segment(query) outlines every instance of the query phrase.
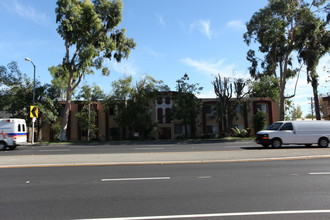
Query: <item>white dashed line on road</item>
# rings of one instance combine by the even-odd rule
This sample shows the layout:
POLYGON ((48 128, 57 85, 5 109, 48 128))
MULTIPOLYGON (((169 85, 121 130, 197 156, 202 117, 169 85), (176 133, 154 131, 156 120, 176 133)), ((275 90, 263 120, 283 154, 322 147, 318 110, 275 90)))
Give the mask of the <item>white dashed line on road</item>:
POLYGON ((134 150, 162 150, 166 148, 164 148, 134 148, 134 150))
POLYGON ((101 179, 102 182, 115 181, 137 181, 152 180, 168 180, 172 178, 168 177, 148 177, 146 178, 126 178, 110 179, 101 179))
POLYGON ((314 173, 308 173, 311 175, 330 175, 330 172, 316 172, 314 173))
POLYGON ((199 176, 198 179, 209 179, 213 177, 210 176, 199 176))

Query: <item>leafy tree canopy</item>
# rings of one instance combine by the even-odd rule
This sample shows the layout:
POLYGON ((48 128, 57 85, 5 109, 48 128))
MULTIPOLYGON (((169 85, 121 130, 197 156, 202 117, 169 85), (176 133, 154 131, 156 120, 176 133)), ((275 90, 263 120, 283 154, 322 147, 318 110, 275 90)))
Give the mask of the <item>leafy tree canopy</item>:
POLYGON ((176 87, 177 93, 174 97, 175 100, 172 109, 172 113, 175 119, 182 120, 182 123, 185 127, 185 134, 188 135, 188 125, 190 125, 192 129, 192 136, 195 137, 195 130, 196 118, 198 113, 202 108, 202 104, 200 100, 196 97, 201 91, 204 87, 200 87, 198 83, 194 84, 189 84, 189 78, 188 74, 184 74, 184 76, 176 81, 177 83, 176 87))
POLYGON ((89 74, 93 74, 94 70, 102 70, 102 75, 109 75, 109 71, 108 67, 103 65, 104 61, 113 59, 119 63, 124 58, 128 58, 130 52, 136 45, 134 40, 125 36, 125 29, 117 29, 122 19, 122 10, 123 4, 121 0, 115 0, 111 1, 105 0, 86 0, 82 1, 78 0, 57 0, 56 17, 56 21, 59 25, 57 29, 59 35, 63 38, 65 47, 65 54, 62 63, 54 68, 54 76, 62 81, 66 81, 66 100, 65 113, 62 125, 62 131, 61 140, 65 140, 65 138, 69 114, 69 108, 72 96, 74 91, 80 83, 84 75, 89 74))
MULTIPOLYGON (((258 43, 258 49, 260 53, 257 53, 252 49, 248 51, 247 58, 251 63, 251 67, 249 68, 251 76, 256 79, 266 75, 276 77, 278 81, 278 85, 280 108, 280 120, 284 120, 285 108, 285 100, 294 97, 295 94, 291 95, 286 95, 285 92, 287 80, 295 76, 300 70, 300 68, 295 68, 294 64, 293 53, 301 49, 301 44, 306 41, 307 35, 300 34, 309 26, 304 22, 312 13, 307 4, 299 0, 269 0, 267 6, 261 9, 253 15, 251 19, 247 24, 247 31, 244 35, 244 39, 248 46, 252 43, 258 43), (258 58, 259 54, 264 56, 262 58, 258 58)), ((323 0, 312 2, 316 5, 320 5, 325 2, 323 0)))
MULTIPOLYGON (((1 97, 0 102, 0 109, 4 110, 12 115, 10 117, 14 117, 26 119, 27 123, 30 124, 32 119, 29 116, 29 106, 32 105, 33 89, 33 81, 25 74, 20 71, 18 66, 16 62, 13 61, 6 66, 0 66, 0 83, 1 87, 0 92, 1 97)), ((40 82, 36 81, 35 90, 36 105, 39 107, 39 117, 37 121, 37 127, 39 132, 41 128, 45 123, 52 123, 56 121, 58 116, 58 112, 59 106, 57 101, 61 91, 49 84, 40 85, 40 82)))

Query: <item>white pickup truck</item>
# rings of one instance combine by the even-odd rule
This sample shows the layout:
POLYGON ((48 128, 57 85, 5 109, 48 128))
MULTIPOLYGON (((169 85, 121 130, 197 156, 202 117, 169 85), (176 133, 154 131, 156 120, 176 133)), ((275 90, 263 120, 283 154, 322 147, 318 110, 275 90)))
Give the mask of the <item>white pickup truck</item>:
POLYGON ((265 130, 257 132, 256 143, 260 144, 264 147, 269 147, 271 144, 273 148, 278 148, 282 146, 282 145, 293 144, 310 146, 317 143, 321 147, 328 147, 330 138, 330 121, 279 121, 274 123, 265 130))
POLYGON ((27 130, 26 123, 24 119, 11 118, 8 118, 4 119, 0 119, 0 150, 4 150, 8 147, 10 149, 14 149, 19 145, 28 143, 27 142, 27 130))

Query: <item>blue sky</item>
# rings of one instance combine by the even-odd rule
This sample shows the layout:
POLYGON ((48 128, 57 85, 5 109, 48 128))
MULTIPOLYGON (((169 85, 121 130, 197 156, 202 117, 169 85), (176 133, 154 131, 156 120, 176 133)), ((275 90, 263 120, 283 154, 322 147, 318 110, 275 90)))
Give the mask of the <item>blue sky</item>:
MULTIPOLYGON (((106 77, 99 72, 85 78, 85 82, 89 84, 96 83, 106 92, 111 91, 111 82, 118 79, 126 74, 133 75, 135 80, 140 80, 146 73, 158 80, 162 80, 175 91, 175 82, 186 73, 190 76, 190 81, 204 87, 201 97, 215 97, 212 84, 215 75, 219 74, 224 77, 249 77, 248 68, 250 64, 246 59, 246 53, 249 48, 243 41, 243 35, 246 30, 245 23, 249 21, 253 13, 268 4, 266 0, 238 0, 234 1, 214 0, 124 0, 123 21, 120 26, 127 29, 127 36, 135 39, 137 45, 136 49, 132 51, 128 60, 124 60, 120 63, 108 62, 107 64, 111 72, 110 76, 106 77)), ((33 70, 32 64, 24 60, 25 56, 31 58, 37 67, 37 78, 43 83, 49 83, 51 79, 47 68, 61 63, 65 51, 64 42, 56 31, 57 26, 55 19, 56 0, 0 0, 0 17, 1 21, 0 49, 1 65, 5 65, 12 61, 16 61, 22 71, 32 78, 33 70)), ((311 86, 306 84, 306 75, 302 71, 298 83, 298 92, 294 101, 296 105, 301 105, 305 116, 310 110, 309 102, 307 98, 312 96, 311 86)), ((323 66, 330 64, 328 55, 321 62, 319 66, 320 82, 320 93, 327 93, 329 89, 326 82, 327 75, 323 70, 323 66)), ((287 94, 291 93, 295 82, 291 80, 288 84, 287 94)))

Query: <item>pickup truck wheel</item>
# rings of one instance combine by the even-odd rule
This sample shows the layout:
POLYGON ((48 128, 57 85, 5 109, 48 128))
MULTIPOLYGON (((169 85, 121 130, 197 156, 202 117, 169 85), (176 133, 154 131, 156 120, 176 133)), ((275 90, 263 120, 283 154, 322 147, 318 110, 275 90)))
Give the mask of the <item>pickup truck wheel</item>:
POLYGON ((320 138, 318 143, 319 147, 328 147, 329 141, 327 138, 320 138))
POLYGON ((276 138, 275 138, 272 143, 272 147, 275 148, 280 148, 282 145, 282 143, 280 139, 276 138))
POLYGON ((0 150, 5 150, 7 146, 5 142, 1 141, 0 144, 0 150))

